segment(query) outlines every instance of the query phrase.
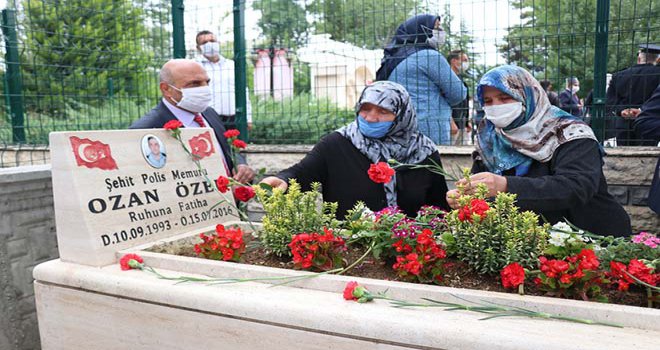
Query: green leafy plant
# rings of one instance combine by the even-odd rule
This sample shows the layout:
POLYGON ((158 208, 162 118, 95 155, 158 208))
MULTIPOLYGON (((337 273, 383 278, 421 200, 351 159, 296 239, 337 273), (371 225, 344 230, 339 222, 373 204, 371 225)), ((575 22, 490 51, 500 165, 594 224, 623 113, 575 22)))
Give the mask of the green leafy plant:
POLYGON ((536 267, 538 257, 542 254, 547 242, 548 224, 539 225, 539 216, 531 211, 520 212, 515 205, 515 194, 499 193, 493 202, 489 204, 485 201, 487 190, 484 186, 479 186, 475 195, 463 195, 457 200, 462 207, 447 214, 446 221, 452 237, 443 234, 443 240, 448 247, 448 251, 455 253, 457 257, 470 265, 476 272, 484 274, 494 274, 510 263, 517 262, 527 268, 536 267))
POLYGON ((279 189, 273 189, 272 193, 262 188, 256 188, 257 199, 263 204, 266 214, 263 219, 263 230, 258 234, 261 242, 269 251, 278 256, 290 256, 291 252, 288 246, 291 242, 293 235, 305 232, 323 232, 324 227, 331 229, 337 229, 340 222, 334 218, 337 208, 337 203, 322 202, 319 183, 312 183, 311 191, 303 192, 300 185, 293 178, 290 182, 287 193, 279 189))

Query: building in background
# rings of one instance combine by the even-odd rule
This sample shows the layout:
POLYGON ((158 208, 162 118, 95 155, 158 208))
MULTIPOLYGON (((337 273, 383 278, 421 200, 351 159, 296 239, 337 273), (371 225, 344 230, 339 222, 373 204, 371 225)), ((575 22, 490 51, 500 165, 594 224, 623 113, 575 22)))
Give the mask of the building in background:
POLYGON ((367 50, 353 45, 332 40, 329 34, 320 34, 311 36, 307 44, 297 51, 299 60, 310 65, 311 83, 311 90, 313 95, 318 98, 328 98, 339 106, 350 108, 354 106, 362 90, 375 79, 375 73, 382 57, 382 50, 367 50))

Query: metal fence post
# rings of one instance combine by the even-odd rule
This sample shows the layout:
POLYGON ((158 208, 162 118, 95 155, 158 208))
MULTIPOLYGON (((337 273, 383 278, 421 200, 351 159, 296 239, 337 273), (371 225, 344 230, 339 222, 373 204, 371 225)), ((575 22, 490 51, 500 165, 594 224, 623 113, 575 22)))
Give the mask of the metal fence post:
POLYGON ((236 116, 237 127, 240 132, 240 139, 248 141, 247 118, 247 96, 246 92, 247 82, 245 32, 245 22, 244 18, 245 10, 245 0, 233 0, 234 31, 234 50, 235 72, 235 82, 236 116))
POLYGON ((172 33, 173 45, 173 58, 186 58, 185 42, 184 21, 184 7, 183 0, 172 0, 172 21, 173 29, 172 33))
POLYGON ((610 0, 597 0, 597 12, 595 36, 594 71, 593 105, 592 110, 592 127, 599 141, 602 142, 605 138, 606 114, 606 85, 608 45, 608 31, 609 20, 610 0))
POLYGON ((16 17, 15 10, 9 9, 2 9, 2 31, 5 37, 6 51, 5 57, 7 90, 9 98, 9 108, 11 115, 13 143, 26 143, 25 131, 22 86, 22 81, 20 69, 20 60, 18 50, 18 42, 16 30, 16 17))

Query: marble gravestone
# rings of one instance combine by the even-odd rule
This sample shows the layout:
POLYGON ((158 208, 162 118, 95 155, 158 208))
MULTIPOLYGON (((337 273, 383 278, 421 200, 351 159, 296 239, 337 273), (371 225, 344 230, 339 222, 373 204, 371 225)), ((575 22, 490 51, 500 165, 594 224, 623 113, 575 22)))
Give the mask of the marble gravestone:
POLYGON ((220 175, 226 175, 224 156, 212 130, 207 128, 182 128, 181 135, 182 142, 199 160, 199 168, 171 132, 163 129, 50 133, 54 201, 59 252, 62 261, 94 266, 103 266, 116 262, 116 251, 217 224, 238 219, 231 191, 222 195, 215 190, 214 180, 220 175))

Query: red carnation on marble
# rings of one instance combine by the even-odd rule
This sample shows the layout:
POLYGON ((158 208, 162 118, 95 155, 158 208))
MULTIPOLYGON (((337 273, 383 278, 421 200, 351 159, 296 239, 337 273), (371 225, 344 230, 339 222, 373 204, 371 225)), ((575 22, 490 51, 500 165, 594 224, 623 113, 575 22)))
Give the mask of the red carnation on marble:
POLYGON ((242 187, 237 187, 234 191, 234 195, 239 201, 246 202, 248 201, 255 196, 255 193, 254 189, 250 186, 240 186, 242 187))
POLYGON ((368 173, 369 177, 373 182, 378 183, 386 183, 390 182, 396 171, 390 167, 386 162, 380 162, 376 164, 371 164, 368 173))
POLYGON ((143 263, 143 258, 136 254, 128 253, 130 254, 126 254, 121 258, 119 262, 120 264, 121 270, 139 269, 140 268, 142 263, 143 263))
POLYGON ((358 282, 354 281, 350 281, 352 282, 348 282, 343 292, 343 296, 345 300, 356 300, 359 298, 356 298, 353 294, 354 291, 357 286, 358 288, 358 282))

